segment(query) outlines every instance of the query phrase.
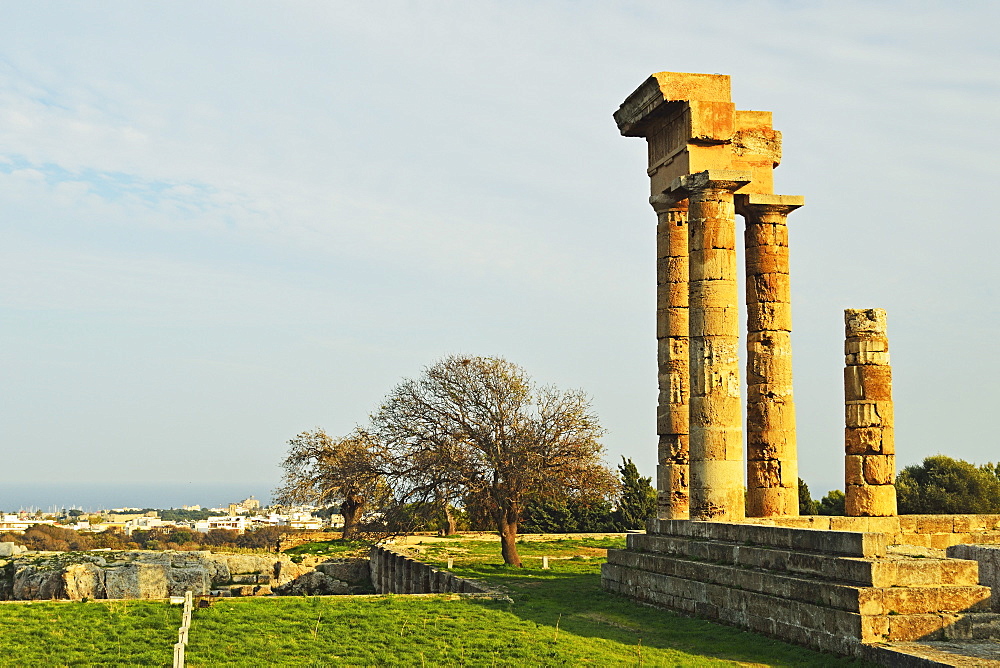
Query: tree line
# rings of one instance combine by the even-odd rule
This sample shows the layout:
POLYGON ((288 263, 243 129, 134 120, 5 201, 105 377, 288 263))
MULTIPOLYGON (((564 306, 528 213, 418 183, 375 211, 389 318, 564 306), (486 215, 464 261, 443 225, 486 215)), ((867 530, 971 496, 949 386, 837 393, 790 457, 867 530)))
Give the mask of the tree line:
POLYGON ((136 530, 128 535, 116 527, 100 532, 84 532, 51 525, 34 525, 22 533, 0 532, 0 542, 15 542, 32 550, 51 551, 81 551, 99 549, 130 550, 195 550, 221 548, 265 549, 275 551, 283 535, 291 531, 288 527, 260 527, 241 534, 237 531, 226 529, 212 529, 205 533, 182 527, 158 527, 147 530, 136 530))
MULTIPOLYGON (((989 463, 980 465, 942 455, 934 455, 924 459, 922 463, 905 467, 896 477, 897 506, 899 514, 1000 514, 1000 464, 989 463)), ((844 515, 844 493, 840 490, 832 490, 819 501, 812 499, 807 484, 799 479, 799 509, 801 515, 844 515)))
POLYGON ((655 494, 648 478, 641 477, 630 460, 624 460, 617 473, 603 462, 602 429, 584 392, 537 385, 522 368, 501 358, 451 355, 426 368, 418 378, 405 380, 392 390, 366 424, 339 438, 319 429, 303 432, 288 442, 282 486, 275 493, 280 503, 310 503, 339 509, 344 519, 344 538, 375 537, 433 527, 448 535, 460 527, 492 529, 499 533, 504 563, 521 566, 516 543, 519 530, 620 530, 639 527, 655 510, 655 494))

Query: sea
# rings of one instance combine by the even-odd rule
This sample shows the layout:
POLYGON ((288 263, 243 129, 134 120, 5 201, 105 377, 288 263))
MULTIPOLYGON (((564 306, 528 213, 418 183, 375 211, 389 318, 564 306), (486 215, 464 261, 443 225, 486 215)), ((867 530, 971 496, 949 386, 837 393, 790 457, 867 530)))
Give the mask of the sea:
POLYGON ((66 509, 78 509, 89 512, 105 509, 124 508, 149 508, 166 509, 198 505, 204 508, 224 508, 230 503, 239 502, 253 495, 264 507, 272 501, 272 492, 279 482, 213 482, 147 483, 141 482, 117 483, 33 483, 0 481, 0 512, 15 512, 23 510, 50 512, 66 509))

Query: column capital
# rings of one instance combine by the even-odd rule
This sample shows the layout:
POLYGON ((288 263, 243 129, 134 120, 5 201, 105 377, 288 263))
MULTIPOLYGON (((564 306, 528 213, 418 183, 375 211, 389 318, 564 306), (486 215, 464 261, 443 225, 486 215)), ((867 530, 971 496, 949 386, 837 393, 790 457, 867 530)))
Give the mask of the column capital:
POLYGON ((774 214, 786 216, 792 211, 804 205, 804 197, 800 196, 767 194, 753 194, 736 194, 734 200, 737 213, 746 217, 759 217, 763 215, 774 214))
POLYGON ((696 195, 702 192, 712 190, 734 192, 752 181, 752 172, 741 170, 717 170, 713 169, 678 177, 672 182, 668 191, 678 196, 682 195, 687 196, 696 195))
POLYGON ((654 195, 649 198, 649 203, 657 214, 666 213, 672 211, 687 211, 688 207, 687 198, 687 194, 682 192, 676 192, 666 191, 658 195, 654 195))

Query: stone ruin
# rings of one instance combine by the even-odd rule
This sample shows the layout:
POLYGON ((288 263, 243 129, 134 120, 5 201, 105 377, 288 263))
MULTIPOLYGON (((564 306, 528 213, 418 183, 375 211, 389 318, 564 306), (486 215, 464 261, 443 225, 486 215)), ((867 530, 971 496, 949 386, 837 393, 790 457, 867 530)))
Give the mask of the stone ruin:
POLYGON ((162 599, 190 592, 196 596, 242 596, 346 594, 369 590, 367 560, 330 561, 316 564, 295 563, 286 555, 229 554, 204 551, 91 551, 84 552, 40 553, 22 552, 0 561, 0 600, 43 600, 162 599))
POLYGON ((1000 584, 1000 534, 1000 516, 898 516, 896 507, 892 393, 885 311, 878 309, 845 310, 845 480, 847 517, 798 516, 797 455, 792 378, 788 214, 804 205, 803 197, 773 193, 773 171, 781 159, 781 134, 773 129, 771 112, 738 110, 731 101, 729 76, 663 72, 651 75, 613 114, 622 136, 646 138, 652 206, 657 216, 658 463, 657 476, 658 509, 645 534, 629 535, 627 550, 611 550, 601 575, 604 588, 638 600, 737 625, 812 647, 898 666, 903 658, 892 642, 941 639, 966 640, 1000 638, 1000 603, 991 600, 989 586, 1000 584), (736 234, 736 214, 744 219, 746 338, 746 455, 744 463, 736 234))

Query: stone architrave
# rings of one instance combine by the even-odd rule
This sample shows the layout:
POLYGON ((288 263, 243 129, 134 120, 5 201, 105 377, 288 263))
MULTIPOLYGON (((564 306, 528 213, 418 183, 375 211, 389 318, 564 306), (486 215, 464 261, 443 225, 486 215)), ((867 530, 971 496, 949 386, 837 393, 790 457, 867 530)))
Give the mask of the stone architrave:
POLYGON ((745 517, 743 474, 742 409, 739 362, 739 299, 736 266, 734 192, 749 182, 751 177, 747 171, 711 170, 678 178, 671 190, 677 196, 688 196, 689 314, 690 416, 689 420, 690 482, 690 519, 731 521, 745 517))
POLYGON ((688 250, 687 199, 679 200, 666 194, 649 198, 658 217, 657 234, 657 300, 658 394, 657 424, 658 442, 657 488, 657 519, 689 519, 689 446, 688 441, 689 405, 688 292, 688 250))
POLYGON ((895 487, 894 426, 891 371, 885 310, 875 309, 845 309, 845 461, 846 515, 851 516, 885 517, 897 515, 897 504, 895 487))
POLYGON ((745 249, 747 328, 747 517, 766 517, 798 514, 798 480, 794 405, 792 384, 791 311, 787 217, 790 212, 804 204, 803 197, 765 194, 736 194, 737 211, 745 218, 745 249))

